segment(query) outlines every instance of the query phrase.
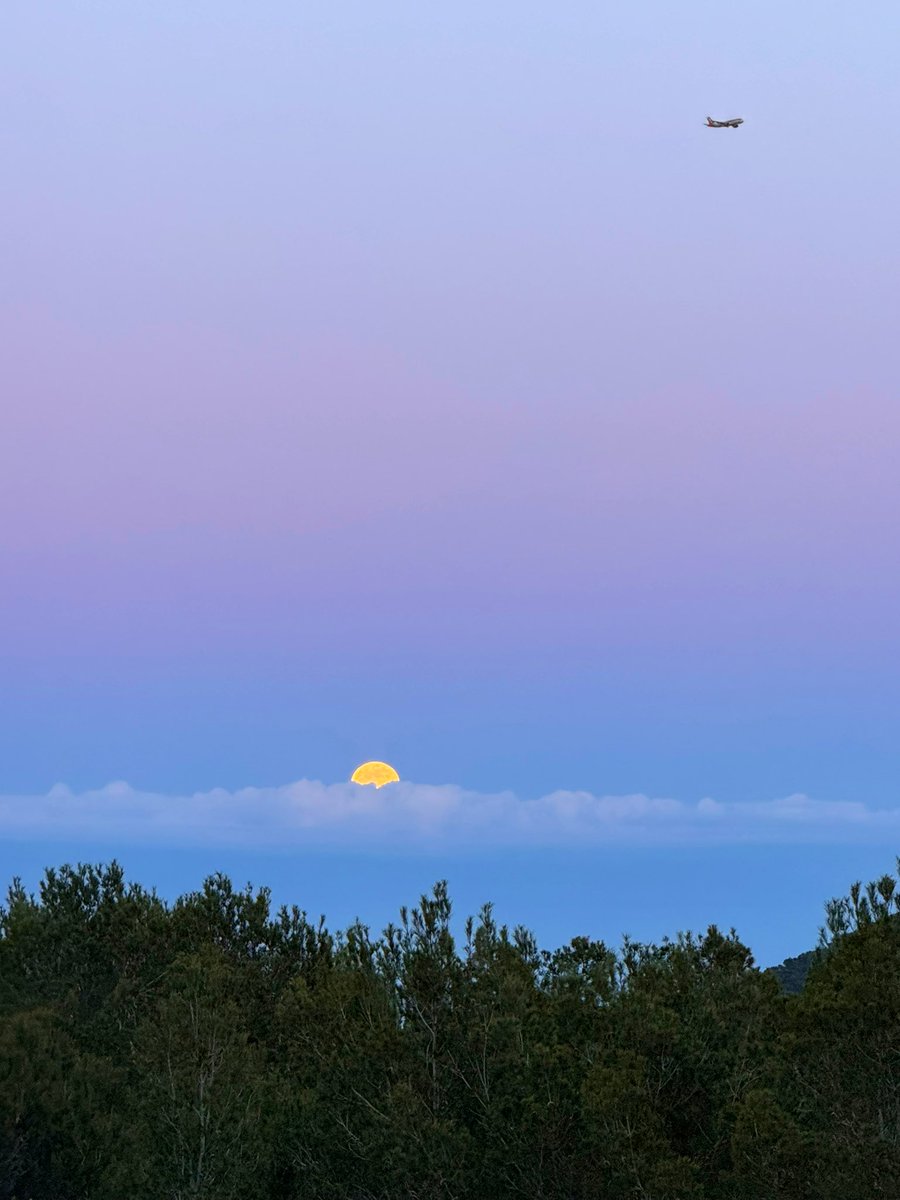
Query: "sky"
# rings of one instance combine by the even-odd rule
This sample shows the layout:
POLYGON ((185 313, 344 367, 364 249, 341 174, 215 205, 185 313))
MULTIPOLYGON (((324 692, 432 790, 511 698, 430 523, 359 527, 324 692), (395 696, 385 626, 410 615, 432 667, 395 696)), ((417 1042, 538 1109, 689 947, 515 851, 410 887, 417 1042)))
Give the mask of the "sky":
POLYGON ((764 965, 814 944, 826 899, 894 867, 900 811, 900 413, 900 164, 890 141, 900 113, 895 3, 787 5, 529 3, 304 2, 159 4, 7 0, 0 15, 0 363, 0 888, 18 873, 33 887, 45 866, 118 857, 129 874, 173 897, 221 867, 341 926, 358 915, 380 927, 444 876, 460 917, 494 899, 499 919, 528 925, 550 947, 581 933, 614 941, 733 923, 764 965), (348 775, 370 757, 393 763, 403 783, 355 793, 348 775), (706 115, 745 118, 740 130, 706 130, 706 115))

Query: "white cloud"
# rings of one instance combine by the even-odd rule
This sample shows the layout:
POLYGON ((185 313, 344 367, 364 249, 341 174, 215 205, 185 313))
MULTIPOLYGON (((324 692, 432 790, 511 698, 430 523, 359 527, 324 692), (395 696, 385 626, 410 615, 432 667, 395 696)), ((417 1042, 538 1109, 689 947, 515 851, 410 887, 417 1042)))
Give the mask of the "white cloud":
POLYGON ((429 785, 400 782, 378 790, 349 783, 326 785, 318 781, 302 780, 277 788, 216 789, 191 795, 166 795, 139 791, 120 781, 78 795, 59 783, 45 795, 0 795, 0 836, 14 840, 76 840, 107 845, 230 846, 279 849, 330 848, 409 851, 434 850, 460 851, 509 847, 584 847, 623 844, 862 841, 877 842, 900 835, 900 809, 876 809, 857 802, 818 801, 802 794, 766 801, 726 804, 707 797, 691 803, 642 795, 600 796, 585 792, 557 791, 536 799, 519 799, 511 792, 487 794, 465 790, 454 785, 429 785))

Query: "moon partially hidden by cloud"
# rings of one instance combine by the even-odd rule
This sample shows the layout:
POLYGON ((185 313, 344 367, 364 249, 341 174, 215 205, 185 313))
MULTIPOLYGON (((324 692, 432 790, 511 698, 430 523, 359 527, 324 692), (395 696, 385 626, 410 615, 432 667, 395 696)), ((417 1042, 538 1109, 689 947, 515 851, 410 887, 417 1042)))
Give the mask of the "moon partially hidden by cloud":
POLYGON ((370 761, 360 765, 351 776, 351 781, 361 785, 374 784, 376 789, 392 782, 399 782, 399 775, 393 767, 386 763, 378 761, 370 761))

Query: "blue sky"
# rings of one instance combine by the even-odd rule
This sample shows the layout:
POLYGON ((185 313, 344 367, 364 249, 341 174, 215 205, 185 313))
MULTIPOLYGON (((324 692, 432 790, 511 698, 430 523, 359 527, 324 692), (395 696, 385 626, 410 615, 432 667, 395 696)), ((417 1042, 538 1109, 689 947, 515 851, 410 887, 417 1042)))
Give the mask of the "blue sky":
POLYGON ((36 4, 10 0, 0 18, 0 147, 11 183, 0 198, 0 350, 5 366, 0 431, 0 875, 30 878, 65 857, 110 858, 172 895, 221 866, 340 924, 358 914, 379 924, 445 874, 462 910, 489 899, 551 943, 585 930, 616 940, 640 895, 635 937, 732 920, 765 962, 812 944, 826 898, 892 867, 900 743, 899 409, 896 331, 900 326, 900 163, 888 140, 900 116, 897 5, 663 3, 621 5, 334 3, 36 4), (392 761, 405 784, 385 790, 368 845, 339 853, 310 834, 278 848, 294 806, 314 802, 316 830, 343 811, 345 780, 365 758, 392 761), (445 802, 468 834, 460 843, 439 822, 427 847, 409 833, 445 802), (525 847, 498 834, 539 809, 543 842, 525 847), (220 835, 218 820, 259 827, 252 849, 220 835), (222 811, 201 798, 218 788, 245 798, 222 811), (704 129, 705 116, 746 118, 739 131, 704 129))

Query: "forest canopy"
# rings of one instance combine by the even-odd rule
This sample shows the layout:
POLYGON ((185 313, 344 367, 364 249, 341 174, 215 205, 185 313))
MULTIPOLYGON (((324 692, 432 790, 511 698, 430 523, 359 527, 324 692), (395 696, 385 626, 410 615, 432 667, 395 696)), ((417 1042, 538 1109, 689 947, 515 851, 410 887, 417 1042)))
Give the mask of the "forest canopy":
POLYGON ((359 922, 334 935, 295 906, 273 911, 267 888, 239 890, 221 873, 171 904, 132 882, 115 863, 48 868, 35 897, 14 879, 0 913, 0 1199, 15 1200, 479 1200, 511 1197, 620 1200, 867 1200, 900 1196, 900 921, 900 896, 890 875, 827 903, 818 951, 804 957, 794 986, 759 968, 735 932, 682 933, 657 945, 624 940, 618 950, 583 936, 552 952, 539 949, 529 930, 496 925, 490 903, 466 922, 461 946, 450 933, 451 903, 444 880, 376 938, 359 922))

